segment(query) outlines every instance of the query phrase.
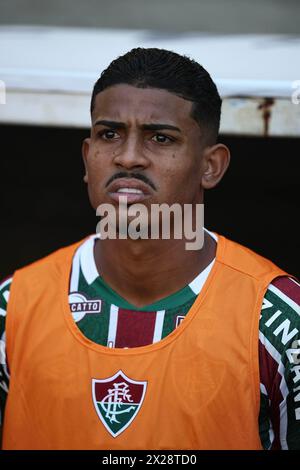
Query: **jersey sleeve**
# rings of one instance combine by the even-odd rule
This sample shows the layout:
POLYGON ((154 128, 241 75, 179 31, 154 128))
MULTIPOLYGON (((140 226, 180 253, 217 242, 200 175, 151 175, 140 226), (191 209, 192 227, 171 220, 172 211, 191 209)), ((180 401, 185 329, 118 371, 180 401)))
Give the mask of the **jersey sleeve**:
POLYGON ((5 329, 5 324, 7 307, 9 296, 10 289, 12 281, 12 277, 10 277, 5 280, 1 282, 0 287, 0 427, 3 423, 3 418, 5 405, 8 392, 9 382, 9 374, 8 367, 6 359, 6 352, 5 329))
POLYGON ((261 401, 260 405, 259 428, 262 444, 265 449, 300 449, 300 310, 299 306, 300 296, 300 286, 298 282, 288 277, 281 277, 274 280, 267 289, 263 302, 259 326, 259 356, 261 401))

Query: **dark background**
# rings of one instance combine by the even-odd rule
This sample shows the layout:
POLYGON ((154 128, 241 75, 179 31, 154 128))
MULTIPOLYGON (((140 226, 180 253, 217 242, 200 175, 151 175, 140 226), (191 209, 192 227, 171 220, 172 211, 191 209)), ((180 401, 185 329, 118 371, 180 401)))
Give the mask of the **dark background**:
MULTIPOLYGON (((0 170, 1 179, 0 188, 1 212, 0 249, 0 279, 12 274, 14 270, 39 258, 58 248, 76 241, 95 231, 98 220, 89 204, 86 187, 83 181, 83 166, 81 158, 81 142, 90 132, 86 129, 78 129, 1 125, 0 130, 1 147, 0 170)), ((245 245, 268 258, 290 273, 300 277, 299 258, 299 234, 298 229, 299 209, 300 139, 221 136, 220 140, 230 147, 232 154, 231 166, 220 185, 206 194, 205 226, 245 245)))

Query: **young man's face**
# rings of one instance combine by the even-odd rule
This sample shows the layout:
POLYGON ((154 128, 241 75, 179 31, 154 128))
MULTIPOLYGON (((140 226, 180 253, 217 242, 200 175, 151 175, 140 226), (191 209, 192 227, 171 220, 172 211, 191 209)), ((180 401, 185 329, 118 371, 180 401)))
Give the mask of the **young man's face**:
POLYGON ((100 204, 107 203, 118 204, 119 196, 127 196, 128 203, 142 203, 146 205, 166 203, 170 205, 174 203, 186 204, 202 202, 201 176, 203 172, 201 155, 204 149, 204 139, 199 126, 191 116, 192 103, 164 90, 147 88, 143 89, 121 84, 106 89, 97 95, 92 116, 91 137, 83 142, 83 151, 89 195, 92 206, 96 209, 100 204))

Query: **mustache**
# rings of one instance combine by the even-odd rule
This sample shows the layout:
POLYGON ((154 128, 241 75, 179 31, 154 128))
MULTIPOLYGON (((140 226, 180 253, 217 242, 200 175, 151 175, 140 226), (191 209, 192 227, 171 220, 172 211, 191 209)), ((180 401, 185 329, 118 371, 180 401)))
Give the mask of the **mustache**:
POLYGON ((156 191, 156 188, 154 184, 149 178, 144 175, 140 173, 133 173, 123 172, 119 172, 112 176, 108 181, 105 186, 106 188, 110 184, 115 180, 121 178, 130 178, 139 180, 145 183, 151 187, 152 189, 156 191))

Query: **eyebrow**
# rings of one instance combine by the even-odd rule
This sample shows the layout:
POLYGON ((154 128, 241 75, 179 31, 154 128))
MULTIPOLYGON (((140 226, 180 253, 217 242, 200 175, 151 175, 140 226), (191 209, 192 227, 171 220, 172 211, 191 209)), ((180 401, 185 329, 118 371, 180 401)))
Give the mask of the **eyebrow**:
POLYGON ((153 124, 144 124, 140 127, 145 130, 150 130, 154 131, 159 130, 174 130, 180 132, 182 131, 177 127, 169 124, 165 124, 155 123, 153 124))
POLYGON ((126 128, 125 124, 121 122, 106 120, 99 120, 95 122, 93 126, 102 125, 112 128, 117 129, 122 128, 126 128))
MULTIPOLYGON (((156 131, 161 130, 172 130, 180 132, 182 131, 177 127, 169 124, 158 123, 154 123, 152 124, 144 124, 140 127, 144 130, 156 131)), ((101 125, 102 125, 115 129, 124 129, 126 128, 126 124, 122 122, 106 120, 99 120, 95 122, 94 126, 101 125)))

